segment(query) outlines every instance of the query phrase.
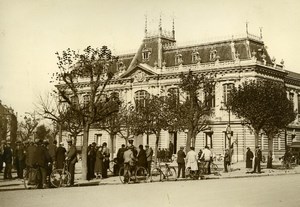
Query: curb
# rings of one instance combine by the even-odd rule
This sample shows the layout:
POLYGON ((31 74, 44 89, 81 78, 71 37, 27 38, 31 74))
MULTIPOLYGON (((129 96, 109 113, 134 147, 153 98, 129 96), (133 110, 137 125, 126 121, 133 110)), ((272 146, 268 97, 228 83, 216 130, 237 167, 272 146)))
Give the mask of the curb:
MULTIPOLYGON (((273 174, 267 173, 258 174, 242 175, 226 176, 222 177, 222 175, 215 177, 204 177, 197 180, 209 180, 226 179, 245 178, 249 178, 254 177, 252 178, 258 177, 277 176, 293 175, 300 174, 300 172, 290 172, 288 173, 273 174)), ((90 182, 75 183, 74 186, 69 187, 69 188, 76 187, 86 187, 93 186, 112 185, 125 185, 122 183, 96 181, 88 181, 90 182)), ((14 188, 5 188, 1 189, 3 186, 0 185, 0 192, 7 191, 11 191, 26 190, 22 184, 22 187, 14 188)), ((187 178, 185 179, 178 179, 174 181, 163 181, 151 182, 147 182, 145 183, 172 182, 193 181, 198 181, 191 179, 187 178)), ((49 189, 56 189, 54 188, 46 188, 49 189)), ((132 183, 135 184, 139 184, 137 183, 132 183)), ((32 189, 30 190, 35 190, 33 189, 32 189)))

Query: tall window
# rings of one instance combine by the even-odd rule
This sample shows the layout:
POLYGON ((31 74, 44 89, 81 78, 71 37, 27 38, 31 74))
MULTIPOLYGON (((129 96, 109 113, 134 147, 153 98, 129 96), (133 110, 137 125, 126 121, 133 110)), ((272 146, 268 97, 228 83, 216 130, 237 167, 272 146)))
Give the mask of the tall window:
POLYGON ((169 89, 168 90, 168 95, 175 100, 174 101, 175 106, 178 106, 179 102, 179 89, 177 88, 171 88, 169 89))
POLYGON ((298 105, 298 114, 300 114, 300 94, 297 95, 298 105))
POLYGON ((75 106, 79 104, 79 101, 77 96, 73 96, 70 98, 71 104, 75 106))
POLYGON ((89 104, 90 100, 90 95, 84 95, 83 98, 83 102, 84 106, 87 106, 89 104))
POLYGON ((229 98, 230 93, 234 86, 234 84, 232 83, 228 83, 230 84, 224 84, 223 87, 223 99, 224 97, 223 101, 225 105, 226 104, 229 98))
POLYGON ((293 102, 294 102, 294 93, 290 92, 289 95, 289 100, 293 102))
POLYGON ((206 92, 204 93, 205 99, 205 103, 206 101, 207 106, 211 107, 215 107, 215 89, 214 87, 210 90, 212 91, 206 92))
POLYGON ((146 102, 145 104, 145 99, 149 97, 149 93, 147 91, 143 90, 140 90, 136 92, 135 95, 135 100, 136 106, 137 108, 141 106, 145 106, 146 102))
POLYGON ((183 63, 182 56, 182 55, 178 53, 178 54, 175 55, 175 65, 179 65, 183 63))

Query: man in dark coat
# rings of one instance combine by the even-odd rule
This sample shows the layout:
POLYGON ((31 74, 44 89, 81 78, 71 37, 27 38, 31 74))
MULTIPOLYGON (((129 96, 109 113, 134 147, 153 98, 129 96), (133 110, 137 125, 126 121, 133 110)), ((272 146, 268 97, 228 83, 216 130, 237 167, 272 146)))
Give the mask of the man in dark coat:
POLYGON ((12 175, 11 173, 12 169, 13 153, 12 149, 10 145, 10 142, 7 142, 4 147, 3 160, 5 164, 4 175, 4 179, 12 179, 12 175))
POLYGON ((37 145, 34 154, 34 164, 38 166, 40 169, 41 175, 42 177, 41 182, 40 184, 42 188, 46 188, 46 182, 47 174, 48 164, 51 160, 50 156, 45 147, 42 143, 42 140, 37 140, 37 145))
POLYGON ((59 145, 59 146, 56 151, 56 158, 55 156, 56 168, 59 169, 63 169, 65 160, 66 149, 63 146, 63 144, 62 141, 59 145))
POLYGON ((0 146, 0 171, 2 174, 3 170, 3 158, 4 148, 6 141, 4 140, 2 140, 0 146))
POLYGON ((254 166, 254 171, 253 169, 252 173, 256 173, 256 169, 257 169, 257 172, 260 173, 261 173, 261 167, 260 163, 262 159, 262 153, 259 147, 257 146, 255 151, 254 166))
POLYGON ((174 149, 174 145, 170 140, 169 145, 169 153, 168 157, 171 161, 173 153, 174 149))
POLYGON ((72 144, 72 140, 70 139, 66 142, 68 142, 69 149, 68 149, 66 158, 68 161, 68 171, 69 171, 71 175, 71 179, 70 184, 72 186, 74 185, 75 169, 75 165, 77 161, 77 151, 75 145, 72 144))
POLYGON ((104 158, 103 162, 103 166, 102 170, 103 168, 102 176, 103 178, 107 178, 108 177, 107 175, 107 171, 109 167, 109 162, 110 152, 107 146, 107 144, 105 141, 102 145, 102 149, 104 158))
POLYGON ((26 161, 25 159, 26 166, 27 168, 32 167, 33 167, 34 163, 34 156, 36 148, 36 146, 33 141, 30 141, 29 145, 26 150, 26 161))
POLYGON ((178 174, 177 178, 181 177, 180 176, 180 172, 182 171, 182 178, 185 178, 185 159, 186 155, 184 151, 183 152, 184 148, 185 147, 181 146, 179 151, 177 152, 177 156, 178 170, 178 174))
POLYGON ((17 177, 21 179, 23 178, 23 171, 25 167, 25 150, 23 144, 22 145, 21 141, 17 141, 16 144, 16 148, 14 152, 14 164, 16 168, 17 172, 17 177))
POLYGON ((124 159, 123 157, 124 153, 126 150, 125 144, 122 144, 117 153, 117 166, 114 170, 114 173, 116 176, 119 170, 124 164, 124 159), (118 171, 115 171, 116 170, 118 171))
POLYGON ((95 178, 94 170, 95 168, 96 152, 96 144, 94 141, 89 147, 88 151, 87 160, 88 167, 87 178, 89 180, 95 178))
POLYGON ((147 168, 147 161, 146 152, 143 148, 143 145, 139 145, 139 151, 137 157, 137 166, 140 166, 145 168, 146 170, 147 168))
POLYGON ((251 148, 247 147, 246 158, 246 166, 247 172, 245 173, 249 173, 252 169, 253 161, 253 156, 254 158, 253 152, 249 149, 251 148))

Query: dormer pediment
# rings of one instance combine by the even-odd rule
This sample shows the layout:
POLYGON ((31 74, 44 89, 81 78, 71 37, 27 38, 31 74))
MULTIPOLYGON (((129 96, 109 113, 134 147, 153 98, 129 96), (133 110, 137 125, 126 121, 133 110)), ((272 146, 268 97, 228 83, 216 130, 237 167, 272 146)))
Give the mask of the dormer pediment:
POLYGON ((157 75, 156 71, 155 73, 152 67, 146 64, 139 64, 130 70, 121 75, 120 78, 130 78, 130 77, 135 79, 135 81, 140 82, 145 80, 147 76, 157 75))

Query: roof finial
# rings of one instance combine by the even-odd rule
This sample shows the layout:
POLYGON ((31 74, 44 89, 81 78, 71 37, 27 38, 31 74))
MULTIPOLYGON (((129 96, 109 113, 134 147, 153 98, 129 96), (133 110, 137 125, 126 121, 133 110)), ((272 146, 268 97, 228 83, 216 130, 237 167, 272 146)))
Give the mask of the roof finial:
POLYGON ((262 27, 258 28, 260 29, 260 38, 261 40, 263 36, 262 35, 262 27))
POLYGON ((172 31, 173 39, 175 39, 175 27, 174 18, 173 16, 172 25, 172 31))
POLYGON ((248 38, 248 33, 249 35, 248 30, 248 23, 250 22, 246 21, 246 34, 248 38))
POLYGON ((147 37, 147 14, 145 14, 145 37, 147 37))
POLYGON ((159 30, 161 36, 162 30, 162 23, 161 12, 160 14, 159 25, 159 30))

